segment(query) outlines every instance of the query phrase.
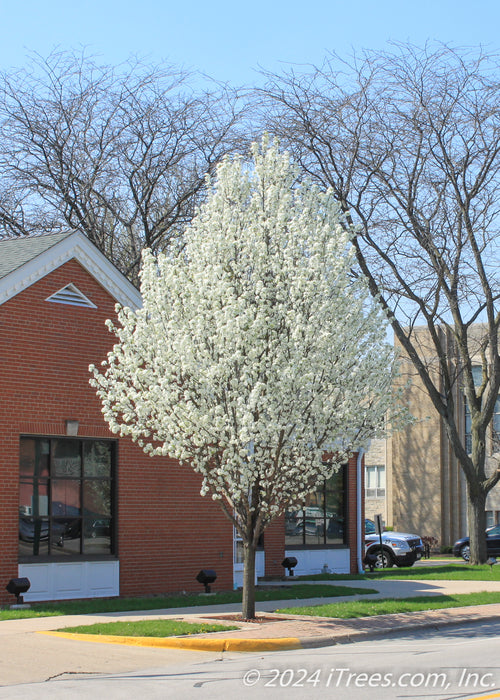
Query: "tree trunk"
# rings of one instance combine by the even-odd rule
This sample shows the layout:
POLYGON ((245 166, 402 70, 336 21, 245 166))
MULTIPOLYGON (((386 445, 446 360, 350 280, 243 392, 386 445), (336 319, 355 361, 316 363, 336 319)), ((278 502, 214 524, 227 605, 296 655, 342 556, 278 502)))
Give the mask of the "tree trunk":
POLYGON ((242 607, 242 615, 243 619, 251 619, 255 618, 255 562, 256 548, 252 543, 250 544, 244 543, 244 569, 243 584, 242 607))
POLYGON ((468 511, 468 525, 470 544, 470 564, 482 564, 486 562, 487 558, 486 540, 485 536, 486 522, 485 506, 486 498, 486 493, 481 489, 475 489, 473 493, 469 486, 468 511))

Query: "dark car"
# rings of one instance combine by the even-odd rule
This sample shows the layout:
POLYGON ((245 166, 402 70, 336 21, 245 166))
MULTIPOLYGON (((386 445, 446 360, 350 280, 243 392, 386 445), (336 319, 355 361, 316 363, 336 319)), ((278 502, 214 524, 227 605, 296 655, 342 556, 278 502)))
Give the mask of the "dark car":
POLYGON ((86 531, 86 535, 93 538, 100 537, 109 537, 110 535, 111 522, 110 518, 100 518, 89 521, 87 525, 86 531))
MULTIPOLYGON (((500 556, 500 523, 491 527, 486 530, 486 537, 487 553, 488 557, 495 557, 500 556)), ((457 557, 461 557, 468 562, 470 558, 470 542, 469 537, 465 537, 456 541, 453 548, 453 554, 457 557)))

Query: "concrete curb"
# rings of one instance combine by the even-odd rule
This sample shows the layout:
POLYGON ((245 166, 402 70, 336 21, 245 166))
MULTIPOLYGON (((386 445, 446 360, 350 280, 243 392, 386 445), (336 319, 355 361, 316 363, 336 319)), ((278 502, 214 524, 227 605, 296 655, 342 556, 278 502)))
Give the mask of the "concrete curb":
POLYGON ((304 648, 301 639, 292 637, 250 639, 242 638, 230 638, 174 637, 161 638, 155 637, 132 637, 59 632, 55 631, 38 631, 37 633, 80 641, 84 641, 96 643, 115 644, 144 647, 167 648, 219 652, 229 651, 252 652, 290 650, 304 648))

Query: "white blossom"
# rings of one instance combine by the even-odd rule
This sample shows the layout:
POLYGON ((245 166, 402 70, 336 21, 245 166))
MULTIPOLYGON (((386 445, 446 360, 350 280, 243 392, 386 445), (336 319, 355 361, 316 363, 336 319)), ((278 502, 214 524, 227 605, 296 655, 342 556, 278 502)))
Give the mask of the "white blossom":
POLYGON ((260 530, 288 506, 299 502, 352 451, 381 429, 392 410, 393 350, 386 340, 387 324, 380 309, 371 301, 363 277, 351 274, 354 263, 350 231, 331 192, 323 192, 309 182, 297 183, 297 172, 289 157, 265 136, 261 144, 253 144, 251 164, 240 157, 226 158, 218 168, 204 204, 185 233, 185 247, 178 256, 144 252, 141 276, 142 309, 135 311, 123 308, 118 311, 118 325, 110 324, 118 340, 102 369, 93 368, 92 381, 102 402, 104 416, 114 432, 134 438, 151 454, 166 454, 190 463, 203 477, 202 493, 210 494, 221 503, 246 539, 250 520, 260 530), (324 464, 324 451, 333 453, 332 462, 324 464))

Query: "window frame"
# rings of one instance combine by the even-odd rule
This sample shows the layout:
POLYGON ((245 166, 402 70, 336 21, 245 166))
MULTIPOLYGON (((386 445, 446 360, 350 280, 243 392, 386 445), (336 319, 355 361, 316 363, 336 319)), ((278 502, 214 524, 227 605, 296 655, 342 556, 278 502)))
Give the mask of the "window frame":
MULTIPOLYGON (((47 493, 48 511, 46 519, 49 534, 48 545, 48 551, 40 554, 24 554, 20 552, 18 546, 18 563, 33 563, 112 560, 118 559, 118 544, 117 529, 118 511, 117 484, 118 440, 101 437, 75 437, 56 435, 36 435, 22 434, 19 439, 20 451, 18 471, 18 485, 32 483, 34 488, 35 481, 47 484, 47 493), (51 541, 52 525, 62 517, 52 512, 52 495, 54 482, 65 482, 72 482, 79 481, 80 514, 76 516, 63 516, 78 521, 80 529, 79 540, 79 552, 59 554, 51 541), (109 542, 109 552, 85 552, 86 524, 92 519, 84 511, 85 505, 84 500, 85 486, 93 482, 106 482, 109 486, 110 491, 109 542), (48 476, 43 478, 35 473, 31 479, 22 475, 20 468, 22 440, 49 441, 48 461, 50 466, 48 476), (56 441, 79 442, 80 472, 79 476, 65 477, 60 474, 52 473, 52 461, 54 450, 53 446, 56 441), (84 473, 84 458, 85 444, 106 442, 110 447, 110 473, 109 478, 92 475, 87 477, 84 473)), ((20 510, 17 518, 21 518, 20 510)))
POLYGON ((327 505, 326 492, 328 479, 325 479, 322 484, 317 487, 315 493, 322 493, 323 508, 323 530, 322 535, 323 539, 323 543, 315 543, 307 542, 306 524, 308 520, 306 509, 309 507, 304 503, 301 508, 297 509, 298 512, 302 511, 301 522, 302 520, 302 543, 296 543, 287 541, 286 524, 285 525, 285 550, 312 550, 335 549, 346 549, 349 545, 348 510, 348 463, 343 463, 339 469, 341 476, 343 500, 342 505, 343 542, 330 543, 327 539, 327 505))
POLYGON ((382 464, 365 464, 365 499, 369 500, 374 499, 386 498, 386 465, 382 464), (368 487, 368 470, 370 469, 375 470, 376 480, 377 487, 368 487), (380 486, 380 476, 383 472, 383 480, 384 486, 380 486), (374 494, 368 492, 374 491, 374 494))

